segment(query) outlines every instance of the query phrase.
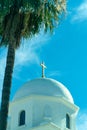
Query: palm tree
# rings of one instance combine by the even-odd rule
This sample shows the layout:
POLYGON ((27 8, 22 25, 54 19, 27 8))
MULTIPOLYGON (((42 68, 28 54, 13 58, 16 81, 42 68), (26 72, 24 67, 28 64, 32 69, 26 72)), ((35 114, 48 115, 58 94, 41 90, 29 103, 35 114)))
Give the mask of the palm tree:
POLYGON ((14 66, 15 56, 15 50, 19 47, 21 42, 20 41, 22 37, 26 38, 27 37, 29 38, 38 33, 42 27, 44 28, 45 32, 50 31, 52 32, 53 29, 61 19, 64 13, 66 6, 66 0, 4 0, 0 0, 0 31, 1 41, 0 46, 4 46, 8 47, 8 49, 6 65, 3 83, 2 98, 0 116, 0 130, 6 130, 8 113, 9 101, 11 87, 12 75, 14 66))

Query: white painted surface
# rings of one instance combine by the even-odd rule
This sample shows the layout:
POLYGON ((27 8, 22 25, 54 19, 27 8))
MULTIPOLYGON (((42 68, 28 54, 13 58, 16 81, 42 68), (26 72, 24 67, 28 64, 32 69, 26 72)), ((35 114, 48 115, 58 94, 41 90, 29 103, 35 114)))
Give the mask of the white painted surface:
POLYGON ((24 85, 16 94, 13 101, 10 103, 9 114, 10 118, 9 119, 9 126, 7 130, 68 130, 66 127, 66 114, 68 113, 70 117, 70 120, 71 126, 70 130, 76 130, 76 126, 75 121, 78 111, 78 107, 74 104, 73 99, 70 93, 66 88, 66 87, 59 82, 52 79, 48 79, 44 78, 45 79, 39 79, 33 80, 24 85), (19 121, 19 115, 22 110, 25 110, 26 115, 25 124, 26 125, 20 126, 18 125, 19 121))
POLYGON ((23 87, 21 87, 15 95, 13 100, 22 99, 20 98, 26 97, 32 94, 39 95, 53 96, 57 96, 61 97, 59 96, 63 97, 69 101, 73 103, 74 102, 72 96, 67 88, 61 83, 53 79, 47 78, 38 78, 40 79, 35 79, 30 81, 23 85, 23 87))

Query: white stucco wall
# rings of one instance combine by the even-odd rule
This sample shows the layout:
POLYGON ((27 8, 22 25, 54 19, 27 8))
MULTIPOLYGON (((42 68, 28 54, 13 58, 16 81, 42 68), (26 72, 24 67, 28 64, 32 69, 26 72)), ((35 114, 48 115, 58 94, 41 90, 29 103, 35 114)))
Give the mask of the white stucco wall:
MULTIPOLYGON (((40 127, 46 124, 49 124, 50 122, 54 124, 59 128, 61 128, 61 130, 66 130, 66 114, 68 113, 70 115, 71 121, 71 130, 75 130, 76 128, 75 119, 78 111, 78 107, 62 98, 63 97, 57 97, 45 96, 35 95, 31 95, 31 96, 18 100, 14 101, 11 103, 10 104, 9 114, 10 118, 10 126, 8 130, 27 130, 32 129, 32 130, 37 127, 40 127), (25 110, 26 114, 26 117, 25 122, 26 122, 24 126, 18 126, 19 119, 19 115, 22 110, 25 110), (47 111, 52 113, 47 115, 51 115, 51 117, 45 117, 45 108, 46 109, 46 108, 51 110, 46 110, 46 112, 47 111), (48 108, 45 106, 49 106, 48 108)), ((51 128, 50 127, 49 130, 53 129, 51 128)), ((44 129, 44 130, 48 130, 48 129, 44 129)), ((55 129, 52 130, 56 130, 56 127, 55 129)), ((37 129, 39 130, 39 128, 37 129)))

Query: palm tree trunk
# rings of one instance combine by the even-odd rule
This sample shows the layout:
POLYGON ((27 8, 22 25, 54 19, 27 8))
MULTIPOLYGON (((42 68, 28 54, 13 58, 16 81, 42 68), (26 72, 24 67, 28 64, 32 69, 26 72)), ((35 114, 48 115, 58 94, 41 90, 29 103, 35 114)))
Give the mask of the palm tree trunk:
POLYGON ((10 44, 8 47, 8 49, 7 58, 5 71, 3 83, 2 98, 1 103, 0 118, 0 130, 6 130, 7 125, 8 111, 9 106, 10 94, 11 87, 12 77, 13 70, 14 66, 15 54, 15 48, 10 44))

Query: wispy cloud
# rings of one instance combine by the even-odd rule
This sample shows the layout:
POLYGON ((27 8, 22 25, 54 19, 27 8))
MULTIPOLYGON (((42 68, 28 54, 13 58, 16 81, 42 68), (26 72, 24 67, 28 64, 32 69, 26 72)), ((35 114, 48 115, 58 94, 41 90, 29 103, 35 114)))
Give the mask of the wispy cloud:
POLYGON ((6 58, 6 54, 3 50, 2 53, 0 56, 0 78, 1 80, 4 74, 4 71, 6 58))
POLYGON ((38 56, 41 51, 43 46, 46 44, 47 44, 48 40, 49 40, 49 36, 47 35, 43 35, 45 34, 41 33, 37 36, 36 36, 30 40, 28 39, 24 39, 23 38, 22 43, 20 47, 16 52, 15 68, 16 69, 18 70, 16 71, 20 71, 21 68, 19 67, 30 65, 33 63, 38 64, 40 63, 40 57, 38 56))
POLYGON ((77 125, 77 130, 84 130, 82 129, 87 130, 87 111, 83 111, 85 112, 80 112, 79 116, 78 114, 77 125))
POLYGON ((56 70, 48 72, 47 76, 48 74, 48 77, 58 76, 61 76, 62 74, 62 72, 56 70))
MULTIPOLYGON (((40 33, 40 34, 31 39, 32 40, 26 39, 22 39, 22 43, 20 47, 16 52, 15 68, 15 70, 16 70, 18 71, 14 71, 14 76, 17 76, 15 75, 19 73, 17 72, 20 72, 20 68, 27 65, 29 66, 30 65, 33 63, 39 64, 40 62, 40 60, 38 54, 40 50, 41 50, 43 45, 47 44, 47 43, 49 39, 49 35, 46 35, 42 33, 40 33)), ((4 50, 0 50, 0 95, 1 97, 2 84, 4 73, 5 68, 6 56, 7 51, 3 49, 4 50)))
POLYGON ((0 48, 0 51, 3 53, 0 53, 0 100, 1 98, 2 85, 3 81, 2 83, 4 74, 6 59, 6 54, 7 50, 6 49, 2 50, 0 48), (5 50, 5 51, 4 52, 4 50, 5 50))
POLYGON ((77 21, 81 22, 87 20, 87 0, 85 0, 85 1, 78 6, 78 7, 73 10, 74 14, 71 20, 73 22, 77 21))

